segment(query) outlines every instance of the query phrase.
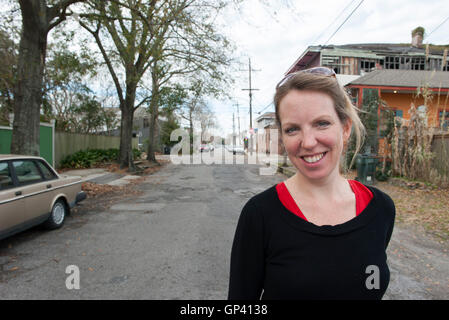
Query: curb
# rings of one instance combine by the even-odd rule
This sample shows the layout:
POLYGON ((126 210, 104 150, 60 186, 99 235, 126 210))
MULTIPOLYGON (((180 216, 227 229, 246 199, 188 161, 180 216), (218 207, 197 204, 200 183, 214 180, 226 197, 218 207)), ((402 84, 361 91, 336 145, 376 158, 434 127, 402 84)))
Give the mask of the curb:
MULTIPOLYGON (((296 174, 296 170, 294 167, 290 166, 285 167, 280 164, 278 164, 277 167, 277 172, 281 173, 289 177, 294 176, 292 175, 296 174)), ((263 161, 266 166, 270 166, 270 162, 268 161, 263 161)))
POLYGON ((278 165, 278 172, 279 172, 289 177, 294 176, 292 175, 296 174, 296 169, 295 169, 291 167, 284 167, 280 165, 278 165))

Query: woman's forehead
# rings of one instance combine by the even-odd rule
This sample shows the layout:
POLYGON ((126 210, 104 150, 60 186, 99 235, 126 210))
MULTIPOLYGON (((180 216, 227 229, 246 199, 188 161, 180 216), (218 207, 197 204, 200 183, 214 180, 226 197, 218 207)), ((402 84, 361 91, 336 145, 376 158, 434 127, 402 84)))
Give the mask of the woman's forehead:
POLYGON ((279 114, 281 119, 285 117, 290 118, 292 117, 297 118, 314 118, 326 116, 331 117, 337 117, 333 100, 330 96, 324 93, 312 91, 306 91, 292 90, 280 101, 279 108, 279 114))

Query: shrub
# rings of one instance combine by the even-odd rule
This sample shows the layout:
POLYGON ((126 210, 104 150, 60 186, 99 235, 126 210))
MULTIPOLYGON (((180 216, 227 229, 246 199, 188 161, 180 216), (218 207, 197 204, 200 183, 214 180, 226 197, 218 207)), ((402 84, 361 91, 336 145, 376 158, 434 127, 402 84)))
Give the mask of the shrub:
MULTIPOLYGON (((61 168, 74 168, 78 169, 83 168, 90 168, 96 165, 103 163, 117 161, 119 154, 119 150, 111 148, 112 149, 92 149, 82 150, 68 156, 62 160, 60 164, 61 168)), ((135 160, 141 156, 141 152, 137 149, 133 149, 133 154, 135 160)))

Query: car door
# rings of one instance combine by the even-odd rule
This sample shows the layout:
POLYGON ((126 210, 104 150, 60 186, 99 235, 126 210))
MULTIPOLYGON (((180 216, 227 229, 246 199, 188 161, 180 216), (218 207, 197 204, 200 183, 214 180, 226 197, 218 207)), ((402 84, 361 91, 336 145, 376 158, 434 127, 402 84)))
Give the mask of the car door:
POLYGON ((24 221, 25 199, 21 194, 19 189, 17 186, 13 176, 11 166, 9 161, 0 161, 0 237, 5 234, 14 227, 24 221))
POLYGON ((24 216, 25 221, 30 221, 50 212, 50 204, 52 200, 52 195, 43 178, 41 173, 33 159, 22 159, 20 160, 15 160, 11 161, 13 169, 15 173, 22 195, 26 198, 24 216))

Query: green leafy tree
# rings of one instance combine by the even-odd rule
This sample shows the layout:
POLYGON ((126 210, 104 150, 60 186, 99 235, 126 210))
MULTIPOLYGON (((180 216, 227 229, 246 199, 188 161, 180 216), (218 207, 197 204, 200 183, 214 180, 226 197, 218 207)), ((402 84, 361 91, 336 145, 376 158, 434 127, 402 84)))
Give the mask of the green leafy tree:
POLYGON ((170 87, 162 87, 160 94, 160 99, 159 104, 161 107, 160 115, 164 116, 166 120, 163 123, 161 127, 161 142, 163 145, 171 147, 177 143, 176 141, 170 141, 171 132, 181 127, 180 126, 176 113, 180 106, 184 103, 187 96, 185 89, 178 85, 177 85, 172 88, 170 87))
POLYGON ((161 36, 175 20, 178 15, 185 7, 187 1, 144 1, 124 0, 122 1, 89 1, 87 10, 90 14, 80 15, 79 24, 93 36, 110 73, 116 89, 121 113, 120 153, 119 157, 120 167, 128 167, 130 171, 135 171, 132 149, 132 127, 134 112, 139 106, 146 102, 149 98, 145 98, 136 104, 137 88, 147 70, 153 62, 153 57, 162 40, 161 36), (121 78, 120 73, 124 74, 124 79, 121 78))
POLYGON ((96 74, 95 70, 97 65, 90 57, 69 51, 66 46, 55 46, 50 50, 50 55, 45 69, 43 103, 43 113, 46 119, 56 119, 57 130, 70 130, 68 127, 69 123, 77 121, 73 119, 77 117, 76 111, 74 107, 84 103, 91 93, 91 90, 88 85, 88 81, 96 74))
POLYGON ((150 131, 149 156, 154 155, 155 125, 159 110, 160 90, 170 79, 184 75, 190 75, 195 72, 206 72, 212 80, 221 79, 223 73, 220 69, 223 65, 223 58, 227 61, 226 53, 227 41, 214 30, 213 25, 214 14, 223 7, 225 2, 217 0, 185 0, 141 1, 131 0, 103 1, 88 1, 88 14, 80 14, 80 25, 93 36, 110 73, 116 88, 121 113, 120 166, 129 168, 129 172, 135 170, 131 149, 132 127, 134 112, 141 105, 148 102, 152 115, 150 119, 150 131), (150 94, 141 98, 139 103, 136 98, 140 95, 138 88, 143 86, 144 76, 150 69, 150 94))
POLYGON ((44 69, 47 51, 47 39, 48 33, 62 22, 66 20, 68 7, 77 2, 81 2, 84 0, 61 0, 57 1, 45 0, 18 0, 22 19, 22 28, 19 48, 16 80, 14 83, 14 119, 12 135, 11 148, 12 153, 22 154, 39 155, 39 135, 40 110, 42 102, 44 69))

